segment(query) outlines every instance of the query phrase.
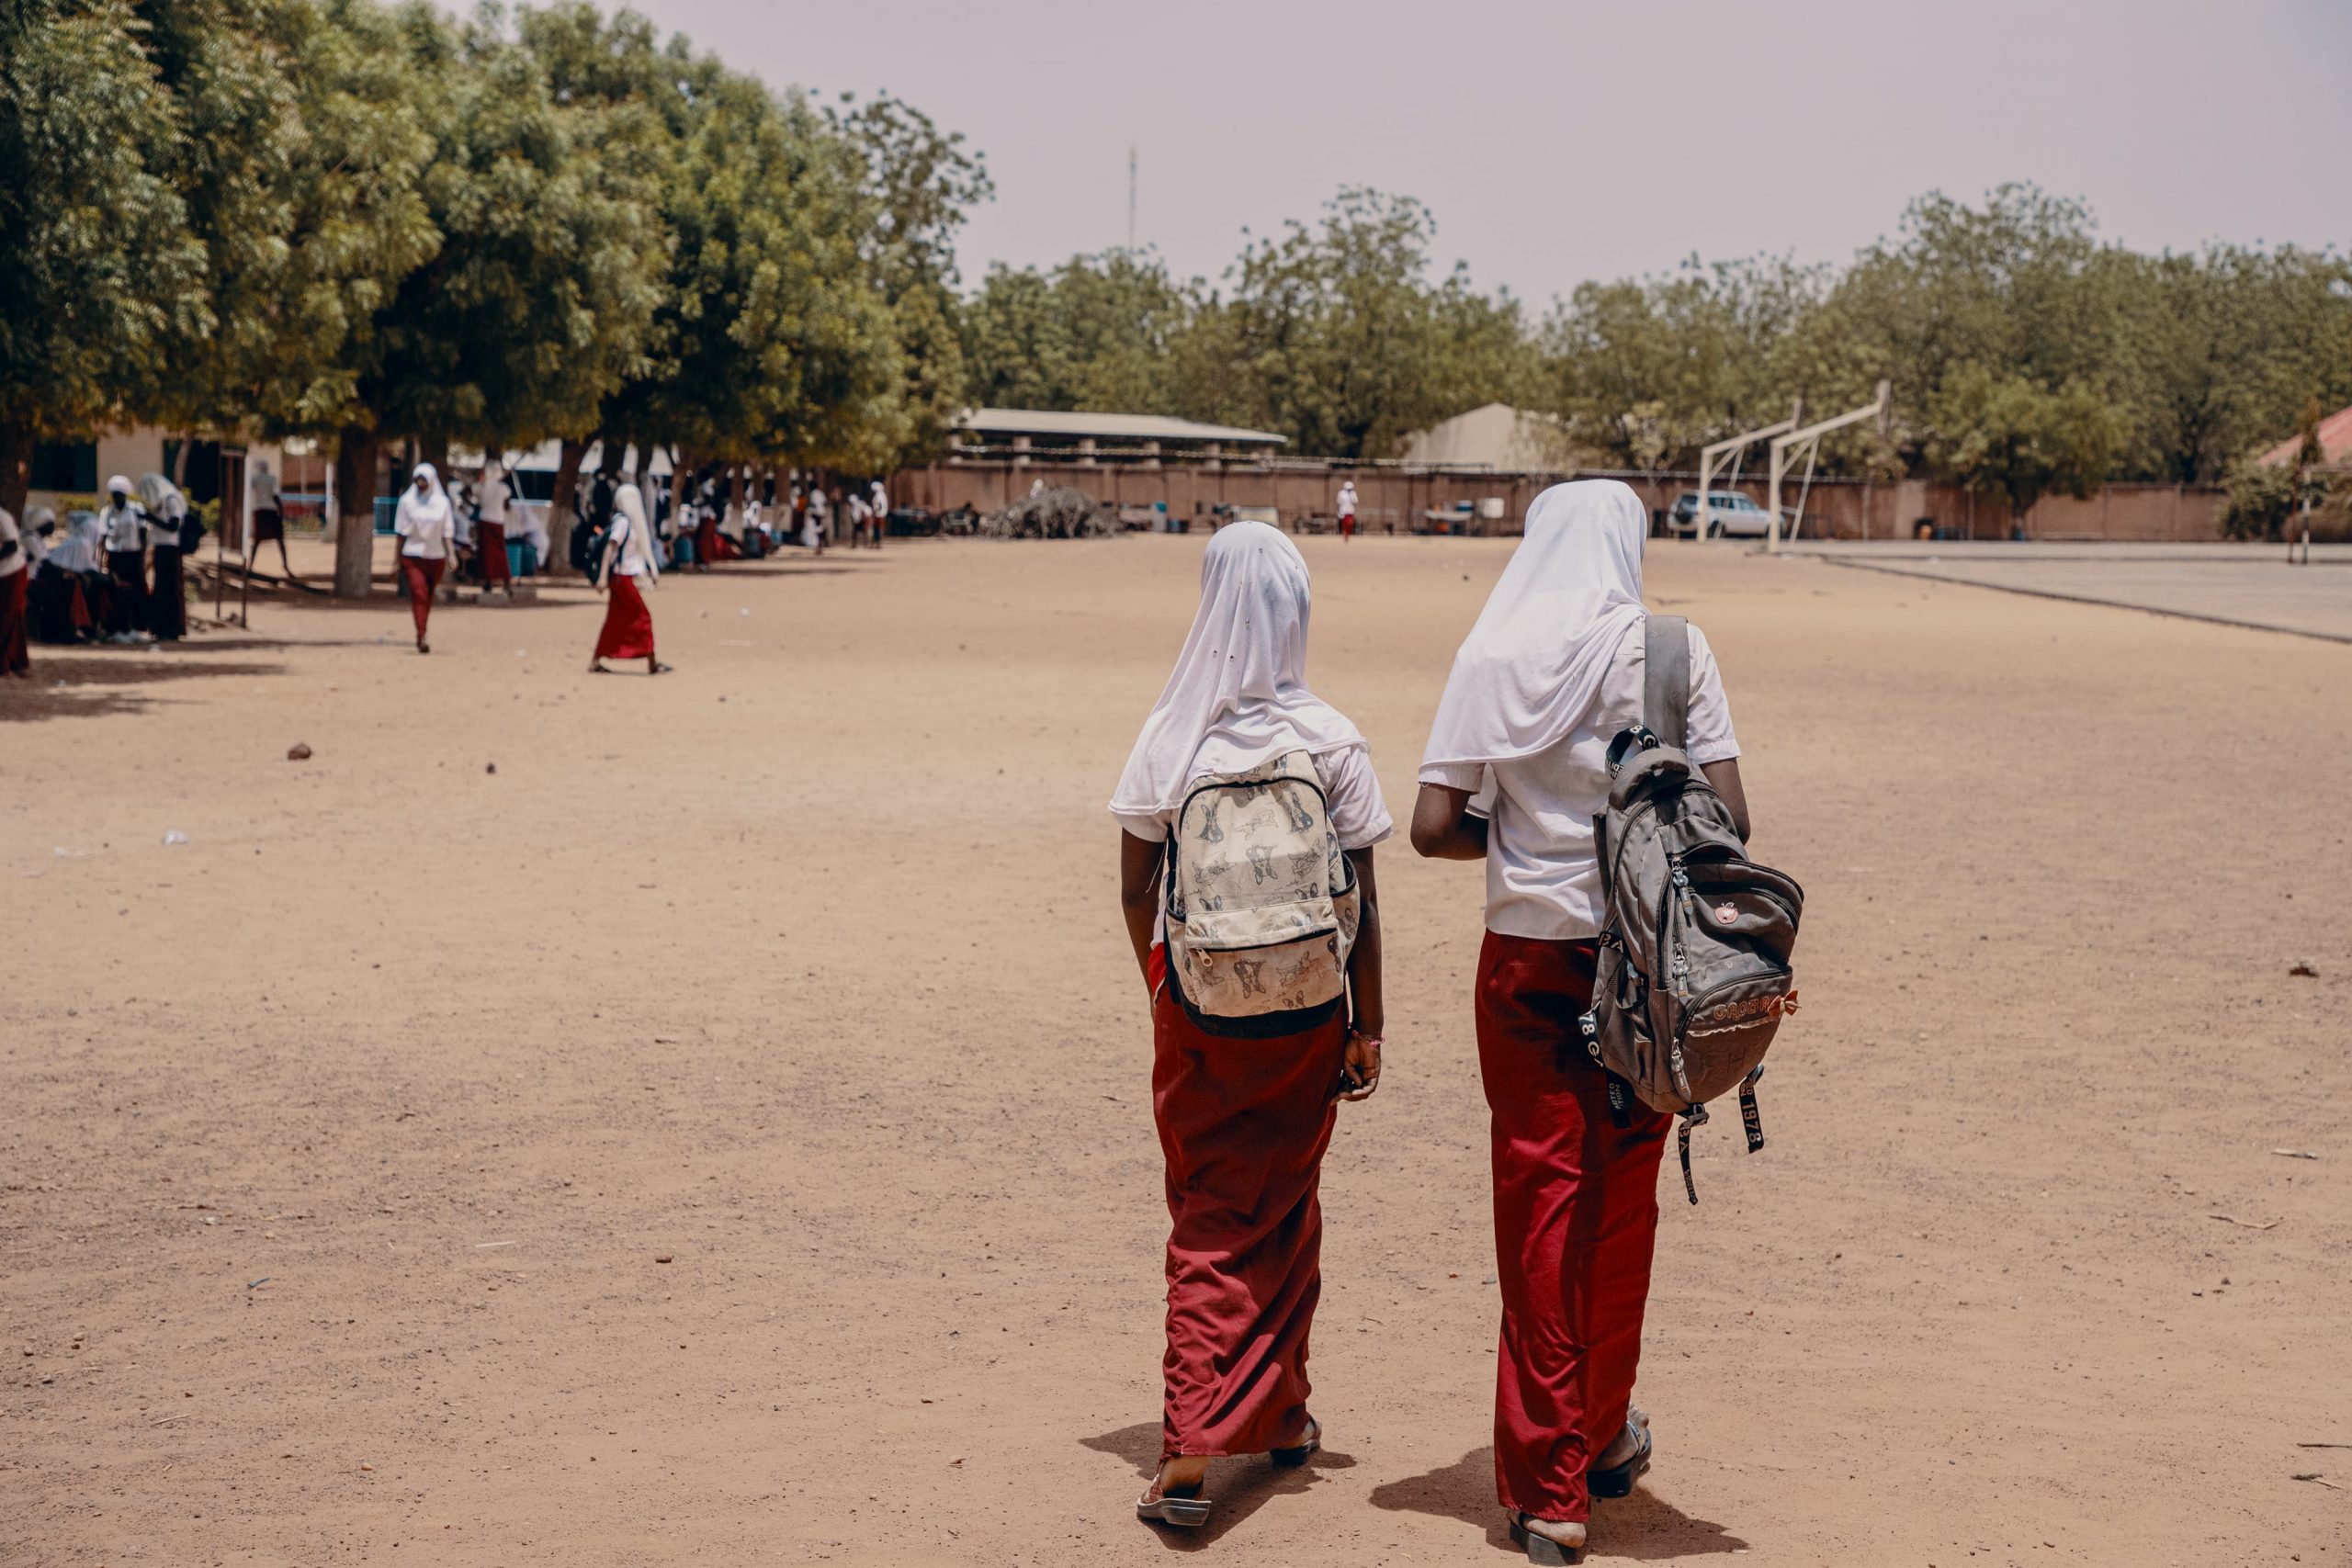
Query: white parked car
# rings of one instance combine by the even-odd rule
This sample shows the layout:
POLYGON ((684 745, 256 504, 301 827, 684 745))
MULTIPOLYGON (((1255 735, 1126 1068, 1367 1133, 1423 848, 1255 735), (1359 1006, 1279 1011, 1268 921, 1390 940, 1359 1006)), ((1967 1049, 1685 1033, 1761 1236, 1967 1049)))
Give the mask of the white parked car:
MULTIPOLYGON (((1764 538, 1770 533, 1769 510, 1742 492, 1728 491, 1712 491, 1707 537, 1764 538)), ((1693 536, 1697 532, 1698 494, 1695 491, 1679 493, 1668 513, 1668 531, 1681 536, 1693 536)))

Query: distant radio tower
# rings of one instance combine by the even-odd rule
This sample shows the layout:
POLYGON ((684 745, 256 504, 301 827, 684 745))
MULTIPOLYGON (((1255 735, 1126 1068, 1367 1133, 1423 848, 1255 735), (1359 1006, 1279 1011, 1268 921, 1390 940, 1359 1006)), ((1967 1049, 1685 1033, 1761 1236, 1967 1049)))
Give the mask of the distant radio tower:
POLYGON ((1131 251, 1136 247, 1136 238, 1137 153, 1136 144, 1131 141, 1129 163, 1129 195, 1126 246, 1131 251))

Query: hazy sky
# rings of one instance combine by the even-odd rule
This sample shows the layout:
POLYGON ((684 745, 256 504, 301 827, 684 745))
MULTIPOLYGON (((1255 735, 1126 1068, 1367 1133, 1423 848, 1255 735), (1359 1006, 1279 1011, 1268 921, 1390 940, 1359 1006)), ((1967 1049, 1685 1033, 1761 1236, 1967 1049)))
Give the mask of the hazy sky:
POLYGON ((896 93, 985 152, 998 193, 970 221, 961 253, 967 284, 993 260, 1046 265, 1125 241, 1129 144, 1141 161, 1137 233, 1182 274, 1218 275, 1250 231, 1312 215, 1340 186, 1363 185, 1419 197, 1436 211, 1439 257, 1541 304, 1585 278, 1665 269, 1694 251, 1713 259, 1768 251, 1833 262, 1894 228, 1905 200, 1932 187, 1973 200, 1998 182, 2025 179, 2090 202, 2106 233, 2146 249, 2192 247, 2210 238, 2352 246, 2352 0, 1973 0, 1970 4, 1626 0, 1611 6, 1515 0, 1357 0, 1345 6, 1291 0, 995 0, 637 1, 651 17, 775 85, 896 93))

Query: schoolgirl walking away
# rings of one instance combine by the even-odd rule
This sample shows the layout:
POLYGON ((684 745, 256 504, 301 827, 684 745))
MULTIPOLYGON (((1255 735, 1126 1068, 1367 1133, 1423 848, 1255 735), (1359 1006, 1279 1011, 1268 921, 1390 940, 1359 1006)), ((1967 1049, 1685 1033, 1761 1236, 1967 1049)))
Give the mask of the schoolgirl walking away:
POLYGON ((606 594, 606 611, 589 669, 594 673, 611 672, 604 661, 608 659, 645 659, 649 675, 667 672, 672 667, 658 660, 650 613, 640 586, 659 581, 659 553, 649 528, 641 490, 633 482, 618 489, 599 576, 600 588, 606 594))
MULTIPOLYGON (((1487 910, 1475 999, 1476 1033, 1491 1124, 1494 1210, 1502 1310, 1494 1436, 1498 1497, 1532 1562, 1575 1562, 1586 1542, 1592 1496, 1623 1496, 1652 1460, 1648 1417, 1632 1404, 1657 1222, 1657 1176, 1670 1117, 1634 1100, 1612 1112, 1606 1074, 1582 1043, 1579 1021, 1591 998, 1602 911, 1593 823, 1607 801, 1609 741, 1642 719, 1645 656, 1641 562, 1647 514, 1628 486, 1606 479, 1553 486, 1530 507, 1523 539, 1456 657, 1421 765, 1411 840, 1424 856, 1486 861, 1487 910)), ((1736 739, 1721 679, 1704 636, 1690 626, 1687 750, 1747 834, 1736 739)))
POLYGON ((1384 1022, 1374 847, 1393 830, 1363 736, 1305 682, 1310 587, 1306 564, 1286 536, 1261 523, 1241 523, 1219 532, 1207 546, 1196 616, 1168 682, 1142 728, 1110 806, 1121 827, 1122 908, 1153 1014, 1153 1111, 1166 1163, 1168 1236, 1162 1460, 1136 1510, 1148 1522, 1194 1528, 1208 1519, 1207 1470, 1212 1457, 1269 1453, 1276 1464, 1305 1464, 1321 1439, 1309 1406, 1308 1337, 1320 1287, 1319 1171, 1340 1100, 1363 1100, 1378 1086, 1384 1022))

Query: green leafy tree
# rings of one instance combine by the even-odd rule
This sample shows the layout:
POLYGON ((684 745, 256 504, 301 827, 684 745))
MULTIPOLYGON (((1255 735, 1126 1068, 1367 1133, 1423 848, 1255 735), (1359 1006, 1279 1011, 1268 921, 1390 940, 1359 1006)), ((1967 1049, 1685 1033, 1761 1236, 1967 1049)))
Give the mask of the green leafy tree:
POLYGON ((191 226, 187 202, 174 178, 175 106, 148 51, 148 28, 132 6, 112 0, 91 4, 19 0, 0 10, 0 506, 22 513, 34 445, 43 436, 74 436, 135 416, 157 401, 167 345, 204 332, 210 322, 205 246, 191 226))
POLYGON ((2052 392, 2021 376, 2001 374, 1985 366, 1971 364, 1955 370, 1929 412, 1934 430, 1927 447, 1935 472, 1970 491, 2005 498, 2021 521, 2042 496, 2052 491, 2086 497, 2110 476, 2130 433, 2123 416, 2104 393, 2077 380, 2052 392))
POLYGON ((1181 389, 1180 399, 1194 415, 1262 425, 1288 434, 1298 451, 1342 457, 1386 457, 1412 431, 1512 389, 1522 373, 1518 305, 1506 295, 1479 305, 1465 270, 1459 266, 1435 286, 1427 277, 1435 221, 1419 201, 1351 188, 1332 200, 1317 228, 1293 221, 1280 236, 1252 242, 1228 274, 1230 295, 1203 313, 1227 358, 1224 375, 1195 360, 1209 375, 1181 389))
POLYGON ((1174 346, 1193 323, 1203 303, 1201 286, 1178 284, 1153 253, 1118 250, 1074 257, 1050 273, 995 265, 964 314, 970 401, 982 406, 1172 413, 1178 403, 1172 374, 1174 346))

